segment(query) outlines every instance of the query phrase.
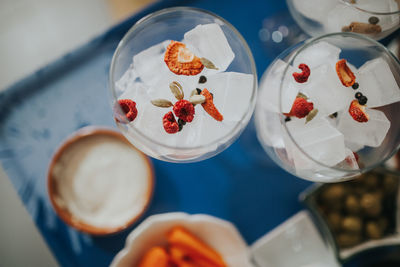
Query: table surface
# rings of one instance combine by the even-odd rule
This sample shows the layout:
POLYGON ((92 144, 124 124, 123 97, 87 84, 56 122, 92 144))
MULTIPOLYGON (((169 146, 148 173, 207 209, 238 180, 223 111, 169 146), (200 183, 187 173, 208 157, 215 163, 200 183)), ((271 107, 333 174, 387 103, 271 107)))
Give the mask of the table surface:
MULTIPOLYGON (((184 4, 209 10, 225 18, 239 30, 247 41, 255 59, 259 77, 273 59, 259 39, 259 32, 265 18, 286 10, 285 2, 280 0, 268 1, 237 1, 221 0, 175 1, 161 2, 143 11, 82 48, 68 55, 17 84, 0 96, 0 159, 6 172, 50 248, 62 266, 107 266, 118 251, 123 248, 126 236, 137 224, 118 234, 104 237, 96 237, 81 233, 63 223, 55 214, 49 202, 46 189, 46 173, 49 160, 54 151, 63 139, 74 131, 86 125, 97 125, 114 126, 108 101, 107 78, 111 57, 119 40, 135 21, 148 13, 160 8, 184 4)), ((154 197, 150 206, 143 219, 150 215, 173 211, 210 214, 230 221, 235 224, 249 245, 304 207, 298 200, 298 196, 310 183, 292 176, 281 169, 267 157, 257 140, 253 123, 251 121, 238 140, 222 153, 211 159, 196 163, 184 164, 175 164, 152 160, 155 169, 156 181, 154 197)))

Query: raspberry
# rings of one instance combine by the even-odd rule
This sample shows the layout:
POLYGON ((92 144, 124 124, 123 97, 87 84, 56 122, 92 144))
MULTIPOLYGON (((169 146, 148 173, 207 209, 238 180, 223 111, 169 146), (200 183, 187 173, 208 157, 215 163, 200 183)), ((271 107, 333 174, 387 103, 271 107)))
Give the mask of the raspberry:
POLYGON ((166 132, 170 134, 177 133, 179 130, 179 126, 172 112, 171 111, 167 113, 166 113, 163 118, 163 126, 166 132))
POLYGON ((186 100, 182 100, 184 99, 177 101, 173 107, 173 110, 176 116, 182 120, 186 122, 190 122, 193 120, 195 112, 195 110, 192 103, 186 100))
MULTIPOLYGON (((137 113, 138 113, 135 102, 129 99, 121 99, 117 101, 125 115, 126 119, 131 122, 132 121, 137 117, 137 113)), ((119 122, 123 122, 124 120, 124 119, 120 117, 121 118, 116 117, 115 119, 119 122)))
POLYGON ((199 58, 194 55, 190 50, 186 48, 186 45, 180 42, 175 41, 171 41, 167 48, 164 56, 164 60, 170 70, 174 73, 178 75, 185 75, 189 76, 199 74, 203 70, 204 66, 199 58))
POLYGON ((354 120, 358 122, 366 122, 369 120, 369 116, 365 111, 365 106, 360 105, 357 100, 353 100, 350 105, 349 109, 349 113, 354 120))
POLYGON ((295 72, 295 73, 292 74, 295 80, 299 83, 303 83, 307 82, 308 79, 310 75, 310 67, 309 69, 308 65, 302 63, 297 67, 303 71, 300 73, 295 72))
POLYGON ((205 102, 201 104, 205 111, 216 120, 218 121, 222 121, 223 120, 223 116, 218 110, 215 106, 213 102, 213 95, 207 89, 203 89, 201 93, 201 95, 205 96, 206 99, 205 102))
POLYGON ((294 116, 298 118, 302 118, 306 117, 309 113, 309 112, 313 110, 313 103, 311 102, 307 102, 307 100, 301 97, 297 97, 294 102, 292 106, 291 110, 289 114, 290 116, 294 116))

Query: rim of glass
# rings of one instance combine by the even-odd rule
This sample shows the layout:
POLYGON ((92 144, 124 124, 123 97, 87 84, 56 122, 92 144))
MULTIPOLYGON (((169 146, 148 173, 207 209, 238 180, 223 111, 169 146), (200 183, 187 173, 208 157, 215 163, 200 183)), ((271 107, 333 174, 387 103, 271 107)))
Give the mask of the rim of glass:
POLYGON ((400 2, 399 5, 399 10, 392 12, 378 12, 364 9, 359 7, 355 4, 353 4, 346 0, 338 0, 338 2, 342 3, 352 8, 360 11, 363 12, 375 15, 393 15, 400 14, 400 2))
MULTIPOLYGON (((141 24, 158 16, 170 13, 182 11, 189 11, 211 16, 223 22, 238 38, 242 44, 251 63, 251 69, 253 77, 252 93, 249 106, 247 110, 229 133, 211 142, 204 145, 189 147, 179 147, 166 145, 149 137, 134 127, 129 123, 126 124, 133 132, 148 141, 169 149, 175 149, 187 151, 208 147, 225 139, 233 133, 239 132, 242 122, 248 115, 252 108, 254 110, 257 91, 257 73, 254 58, 250 49, 246 41, 236 28, 223 18, 209 11, 203 9, 190 7, 173 7, 171 8, 166 8, 149 14, 137 21, 124 36, 119 43, 113 55, 109 73, 109 89, 111 92, 113 100, 118 100, 114 86, 115 84, 113 73, 116 65, 116 61, 124 45, 126 40, 132 33, 136 31, 141 24)), ((121 114, 125 114, 119 105, 112 105, 113 107, 118 109, 121 114)))
MULTIPOLYGON (((301 45, 295 53, 290 56, 289 61, 284 71, 281 79, 279 101, 279 106, 280 112, 282 109, 282 103, 281 99, 282 95, 282 88, 284 79, 289 68, 293 63, 296 57, 307 48, 311 46, 317 42, 331 37, 349 37, 363 40, 371 43, 383 50, 396 64, 400 68, 400 61, 393 54, 390 50, 380 43, 369 37, 362 35, 354 33, 344 32, 339 32, 335 33, 331 33, 308 39, 303 41, 301 45)), ((281 116, 280 120, 283 125, 286 132, 299 151, 309 159, 314 162, 326 168, 342 172, 345 172, 353 174, 358 174, 372 170, 379 166, 393 156, 397 151, 400 147, 400 145, 395 148, 388 156, 379 161, 379 162, 366 167, 357 169, 355 170, 339 168, 335 166, 329 166, 325 164, 320 162, 312 157, 301 148, 293 137, 288 129, 283 116, 281 116)), ((299 44, 287 49, 295 48, 299 45, 299 44)), ((284 51, 281 55, 285 53, 284 51)), ((276 57, 279 58, 280 56, 276 57)))

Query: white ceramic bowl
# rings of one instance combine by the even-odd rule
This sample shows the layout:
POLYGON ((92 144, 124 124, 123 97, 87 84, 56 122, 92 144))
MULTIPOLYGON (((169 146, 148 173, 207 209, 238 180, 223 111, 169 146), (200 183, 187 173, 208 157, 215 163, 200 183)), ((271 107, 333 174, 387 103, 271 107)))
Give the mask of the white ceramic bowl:
POLYGON ((156 245, 167 245, 166 234, 172 227, 178 225, 183 226, 214 249, 220 253, 229 267, 250 267, 254 266, 250 262, 249 251, 248 247, 238 231, 232 223, 207 215, 200 214, 196 215, 191 215, 184 213, 165 213, 151 216, 144 221, 135 229, 131 232, 127 238, 125 246, 123 250, 119 252, 113 260, 110 266, 115 267, 136 266, 141 258, 148 249, 156 245))

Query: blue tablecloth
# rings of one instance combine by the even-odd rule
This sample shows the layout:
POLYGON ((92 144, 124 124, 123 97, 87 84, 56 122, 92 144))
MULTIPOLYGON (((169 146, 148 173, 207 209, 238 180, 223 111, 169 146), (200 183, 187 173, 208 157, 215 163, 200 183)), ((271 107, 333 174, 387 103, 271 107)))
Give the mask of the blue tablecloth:
MULTIPOLYGON (((180 1, 174 0, 157 3, 122 23, 78 50, 71 53, 13 86, 0 95, 0 160, 5 170, 43 236, 59 262, 63 266, 107 266, 118 251, 123 248, 126 236, 136 225, 121 233, 112 236, 96 237, 81 233, 63 223, 56 215, 49 202, 46 186, 46 174, 50 157, 62 140, 74 131, 86 125, 101 125, 114 126, 107 88, 108 72, 112 55, 120 39, 138 19, 149 13, 162 8, 179 5, 195 6, 212 11, 231 22, 243 35, 252 50, 260 77, 273 58, 269 57, 258 37, 264 18, 286 10, 285 0, 238 1, 226 0, 180 1)), ((156 184, 154 198, 150 207, 143 218, 153 214, 175 211, 210 214, 230 221, 236 225, 249 245, 302 208, 297 195, 310 184, 285 172, 269 159, 256 139, 254 124, 251 122, 238 140, 222 153, 211 159, 202 162, 189 164, 174 164, 153 160, 156 176, 156 184)))

